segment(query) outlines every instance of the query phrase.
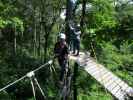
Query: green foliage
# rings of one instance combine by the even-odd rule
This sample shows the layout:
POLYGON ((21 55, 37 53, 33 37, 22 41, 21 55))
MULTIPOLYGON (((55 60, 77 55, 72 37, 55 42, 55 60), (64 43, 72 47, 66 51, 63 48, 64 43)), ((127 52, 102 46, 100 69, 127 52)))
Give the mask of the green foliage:
POLYGON ((91 95, 93 96, 84 95, 86 94, 81 94, 78 96, 78 100, 98 100, 96 99, 101 100, 110 100, 114 99, 110 96, 105 96, 105 94, 103 94, 100 96, 95 96, 95 94, 91 95))
POLYGON ((99 61, 100 61, 104 63, 106 65, 112 69, 118 69, 122 67, 125 67, 125 64, 129 64, 130 65, 132 63, 133 59, 132 51, 131 49, 133 45, 132 46, 132 42, 131 44, 127 44, 127 42, 126 42, 122 44, 120 49, 119 49, 114 45, 113 44, 108 42, 109 43, 104 43, 106 42, 102 43, 101 42, 100 47, 101 51, 99 57, 98 55, 99 61))
POLYGON ((115 17, 114 16, 116 12, 115 11, 115 10, 113 6, 109 0, 93 0, 91 3, 93 7, 94 11, 93 9, 91 13, 90 12, 88 13, 89 19, 88 18, 89 26, 90 27, 92 27, 98 29, 102 29, 106 27, 110 28, 115 26, 117 23, 117 21, 115 17))
POLYGON ((23 21, 18 17, 17 16, 16 12, 17 14, 17 8, 13 5, 11 5, 7 3, 0 2, 0 28, 4 29, 5 27, 9 26, 13 28, 14 28, 18 29, 16 30, 21 32, 24 31, 23 21))
POLYGON ((1 92, 0 95, 0 99, 3 100, 11 100, 11 99, 8 94, 8 93, 4 91, 5 92, 1 92))
POLYGON ((0 28, 4 28, 6 24, 6 23, 0 16, 0 28))
POLYGON ((111 100, 113 99, 111 95, 109 93, 105 93, 108 91, 104 91, 106 90, 99 84, 97 82, 95 79, 88 75, 89 74, 83 71, 84 70, 79 70, 79 74, 77 80, 78 94, 78 100, 97 100, 95 99, 102 100, 111 100))
MULTIPOLYGON (((0 72, 0 87, 4 86, 8 83, 14 81, 28 72, 36 68, 48 60, 53 54, 53 50, 61 24, 64 23, 59 17, 62 10, 66 4, 66 0, 28 0, 30 1, 24 0, 0 0, 0 72), (15 47, 16 51, 17 52, 13 52, 15 47)), ((90 8, 86 12, 85 19, 84 32, 81 43, 81 49, 88 51, 88 49, 91 53, 95 51, 97 57, 99 62, 103 64, 130 85, 133 86, 133 76, 132 72, 133 58, 133 20, 132 16, 133 13, 132 4, 124 4, 119 3, 116 5, 114 5, 114 0, 87 0, 87 4, 91 4, 90 8), (93 50, 91 49, 93 45, 93 50)), ((86 73, 80 69, 77 80, 78 94, 78 100, 112 100, 113 98, 98 82, 86 73)), ((59 65, 55 63, 54 66, 56 72, 52 72, 51 67, 44 68, 41 72, 36 75, 39 82, 44 90, 48 100, 59 100, 58 96, 59 88, 57 87, 59 79, 60 69, 59 65)), ((21 100, 26 99, 33 100, 33 96, 32 91, 29 80, 24 80, 24 81, 6 90, 7 91, 0 94, 0 100, 21 100)), ((78 22, 81 20, 81 12, 79 11, 75 16, 74 20, 78 22)), ((82 4, 82 0, 79 0, 78 5, 82 4)), ((119 2, 120 0, 116 1, 119 2)))
POLYGON ((0 17, 0 28, 5 29, 3 28, 9 27, 13 29, 15 28, 17 32, 23 32, 24 30, 24 28, 23 21, 16 17, 14 17, 10 19, 4 19, 0 17))
POLYGON ((129 73, 132 71, 133 57, 133 52, 132 47, 133 49, 133 44, 128 42, 129 41, 124 41, 126 42, 122 42, 124 43, 120 45, 120 48, 117 48, 116 46, 109 42, 107 43, 105 42, 100 44, 100 49, 97 50, 100 50, 97 56, 100 62, 102 63, 111 70, 117 75, 127 82, 129 84, 132 86, 133 85, 132 82, 132 74, 129 73))
POLYGON ((12 24, 15 28, 16 26, 16 31, 18 31, 23 32, 24 30, 23 21, 16 17, 14 17, 11 19, 12 23, 12 24))

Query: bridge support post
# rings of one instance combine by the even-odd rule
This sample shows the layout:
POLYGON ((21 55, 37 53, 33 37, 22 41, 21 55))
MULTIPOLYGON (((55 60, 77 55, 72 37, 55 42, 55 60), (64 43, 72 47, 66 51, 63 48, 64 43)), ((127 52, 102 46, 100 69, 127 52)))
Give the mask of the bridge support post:
POLYGON ((74 91, 73 94, 74 92, 73 97, 74 95, 73 99, 76 100, 77 100, 78 93, 77 90, 77 82, 76 82, 78 74, 78 64, 76 62, 74 65, 74 72, 73 83, 73 87, 74 91))

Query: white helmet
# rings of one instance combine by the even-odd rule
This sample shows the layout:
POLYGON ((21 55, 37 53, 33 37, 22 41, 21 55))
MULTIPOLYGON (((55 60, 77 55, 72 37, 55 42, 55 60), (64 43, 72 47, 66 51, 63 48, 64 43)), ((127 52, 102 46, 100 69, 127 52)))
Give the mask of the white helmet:
POLYGON ((60 39, 66 39, 66 35, 64 33, 60 33, 60 39))
POLYGON ((76 25, 79 27, 80 27, 80 24, 76 25))

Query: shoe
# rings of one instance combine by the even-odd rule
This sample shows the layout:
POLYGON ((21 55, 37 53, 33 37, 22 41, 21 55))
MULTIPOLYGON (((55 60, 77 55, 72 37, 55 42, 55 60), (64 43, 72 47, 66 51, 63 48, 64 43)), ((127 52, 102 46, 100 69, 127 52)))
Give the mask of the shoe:
POLYGON ((74 56, 79 56, 79 54, 75 54, 74 56))
POLYGON ((72 52, 72 54, 75 54, 75 52, 72 52))

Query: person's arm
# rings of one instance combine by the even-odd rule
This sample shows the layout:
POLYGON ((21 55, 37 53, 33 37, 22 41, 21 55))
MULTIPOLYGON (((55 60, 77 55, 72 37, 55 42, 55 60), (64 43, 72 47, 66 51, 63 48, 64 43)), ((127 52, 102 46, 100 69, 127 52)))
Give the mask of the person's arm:
POLYGON ((74 29, 70 23, 69 25, 70 29, 73 30, 74 30, 74 29))
POLYGON ((56 42, 54 49, 54 51, 55 57, 59 56, 59 51, 58 44, 56 42))
POLYGON ((65 46, 65 59, 69 59, 68 58, 69 51, 67 46, 65 46))
POLYGON ((77 35, 81 35, 81 31, 78 31, 74 33, 77 35))

